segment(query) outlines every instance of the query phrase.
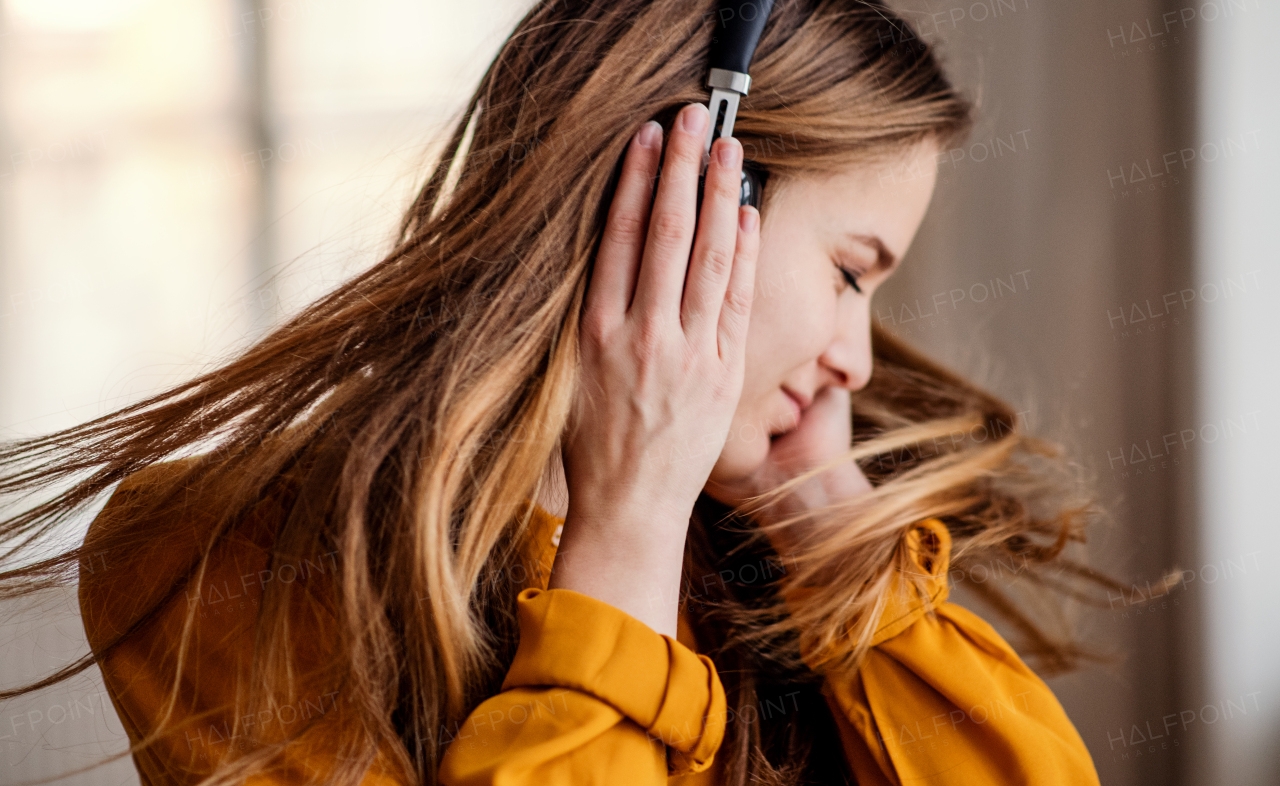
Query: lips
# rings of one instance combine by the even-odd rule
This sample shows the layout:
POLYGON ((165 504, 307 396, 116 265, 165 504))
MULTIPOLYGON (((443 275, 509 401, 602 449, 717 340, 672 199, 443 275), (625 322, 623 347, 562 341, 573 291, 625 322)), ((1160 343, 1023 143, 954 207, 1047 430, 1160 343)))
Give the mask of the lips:
POLYGON ((789 396, 792 400, 796 402, 800 409, 802 411, 808 408, 812 402, 812 397, 797 393, 782 385, 783 392, 789 396))
POLYGON ((794 416, 791 425, 784 432, 793 429, 798 426, 802 418, 803 412, 811 403, 811 399, 803 396, 785 387, 780 388, 791 402, 794 409, 794 416))

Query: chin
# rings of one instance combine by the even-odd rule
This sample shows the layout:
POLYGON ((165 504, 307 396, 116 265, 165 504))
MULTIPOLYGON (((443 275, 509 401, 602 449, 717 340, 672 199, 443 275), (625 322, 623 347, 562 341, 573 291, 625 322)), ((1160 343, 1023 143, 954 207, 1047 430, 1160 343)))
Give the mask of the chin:
POLYGON ((771 439, 768 433, 758 430, 753 434, 749 428, 744 435, 742 429, 733 429, 708 479, 725 482, 744 477, 756 471, 766 461, 771 445, 771 439))

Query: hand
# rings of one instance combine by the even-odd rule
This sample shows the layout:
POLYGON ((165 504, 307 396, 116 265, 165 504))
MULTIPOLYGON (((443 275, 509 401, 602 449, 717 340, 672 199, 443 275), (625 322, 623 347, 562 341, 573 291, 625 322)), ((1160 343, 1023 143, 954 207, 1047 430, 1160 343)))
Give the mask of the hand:
POLYGON ((652 148, 631 142, 603 235, 581 321, 581 385, 571 415, 563 458, 570 501, 558 559, 548 586, 573 589, 606 601, 674 637, 684 540, 692 508, 722 450, 742 390, 745 346, 759 237, 759 216, 752 206, 739 207, 742 149, 737 139, 716 139, 707 171, 704 198, 695 234, 697 187, 709 114, 704 105, 686 105, 674 124, 651 213, 651 189, 659 159, 661 133, 652 148), (675 461, 693 448, 700 452, 694 459, 675 461))
MULTIPOLYGON (((819 391, 795 428, 774 439, 765 461, 751 475, 729 482, 712 482, 707 484, 707 491, 713 498, 732 506, 742 505, 751 497, 765 492, 848 451, 852 445, 852 432, 849 389, 832 385, 819 391)), ((799 484, 788 494, 755 515, 761 523, 769 524, 790 516, 868 493, 874 488, 854 461, 846 461, 799 484)), ((805 525, 794 525, 784 530, 765 530, 774 548, 784 558, 793 552, 808 530, 805 525)))

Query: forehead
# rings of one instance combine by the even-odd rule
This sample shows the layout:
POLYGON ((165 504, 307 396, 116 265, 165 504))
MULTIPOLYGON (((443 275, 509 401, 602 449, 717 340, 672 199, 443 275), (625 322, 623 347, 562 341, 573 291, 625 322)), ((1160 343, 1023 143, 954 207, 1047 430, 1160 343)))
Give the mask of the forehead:
POLYGON ((827 172, 792 177, 780 184, 776 205, 790 225, 830 238, 848 234, 879 235, 890 252, 901 258, 927 210, 936 180, 936 144, 928 141, 896 152, 877 161, 853 165, 827 172))

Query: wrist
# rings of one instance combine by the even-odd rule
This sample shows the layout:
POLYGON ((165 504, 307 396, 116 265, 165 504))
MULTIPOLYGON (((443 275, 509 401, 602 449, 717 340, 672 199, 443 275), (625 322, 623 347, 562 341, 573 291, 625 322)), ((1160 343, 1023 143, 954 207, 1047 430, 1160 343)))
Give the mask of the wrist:
MULTIPOLYGON (((851 461, 836 466, 819 475, 809 479, 796 487, 788 494, 758 514, 761 524, 772 524, 846 501, 870 493, 874 488, 855 463, 851 461)), ((776 551, 783 557, 794 557, 797 549, 813 526, 813 519, 794 521, 784 530, 772 530, 767 533, 776 551)))
POLYGON ((659 498, 648 488, 615 488, 601 491, 594 490, 574 491, 570 493, 565 516, 565 531, 573 529, 624 544, 633 543, 640 548, 652 538, 684 538, 694 508, 692 499, 686 504, 675 504, 659 498))
POLYGON ((854 462, 847 462, 836 466, 793 487, 790 492, 764 511, 768 519, 775 520, 835 504, 841 501, 860 496, 873 490, 872 486, 854 462))
POLYGON ((825 498, 822 504, 830 504, 868 493, 874 488, 855 462, 847 461, 818 476, 825 498))
POLYGON ((634 517, 575 517, 572 510, 566 520, 548 582, 547 589, 570 589, 609 604, 648 625, 656 631, 672 638, 676 637, 680 586, 687 517, 680 528, 670 521, 664 524, 634 517))

